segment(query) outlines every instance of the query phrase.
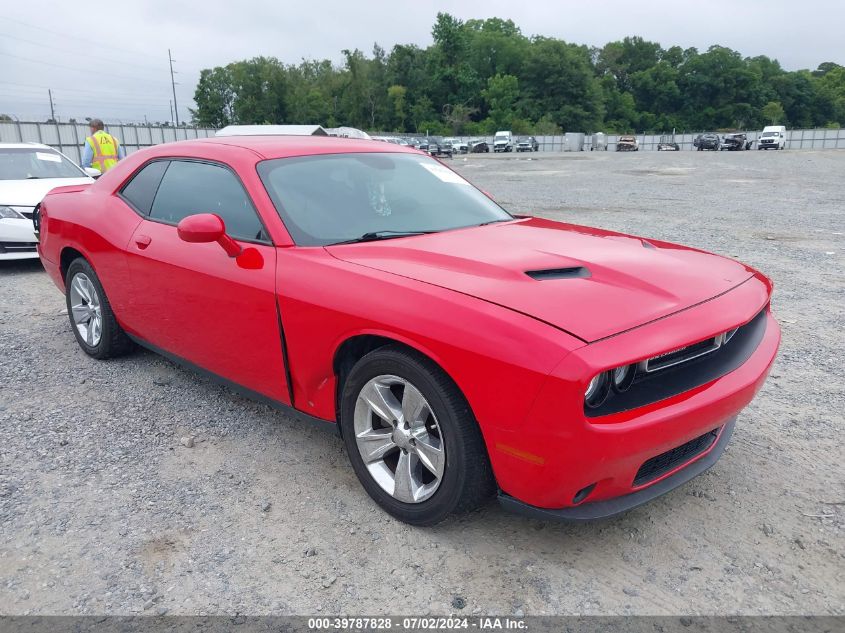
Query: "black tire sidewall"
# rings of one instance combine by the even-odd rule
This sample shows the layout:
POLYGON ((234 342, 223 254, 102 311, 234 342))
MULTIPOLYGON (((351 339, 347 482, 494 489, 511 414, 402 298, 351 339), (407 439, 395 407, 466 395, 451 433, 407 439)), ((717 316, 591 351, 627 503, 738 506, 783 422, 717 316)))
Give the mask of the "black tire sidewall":
POLYGON ((341 402, 341 414, 340 421, 345 445, 354 470, 368 494, 387 512, 400 520, 416 525, 433 525, 443 520, 459 506, 466 478, 466 464, 462 456, 467 453, 457 426, 464 424, 476 424, 468 407, 461 411, 454 406, 455 394, 446 394, 431 370, 418 360, 402 351, 382 348, 367 355, 351 370, 345 382, 341 402), (429 403, 439 423, 446 454, 446 464, 443 477, 437 490, 429 499, 417 504, 410 504, 399 501, 383 490, 369 473, 360 455, 355 438, 354 421, 354 411, 359 392, 369 380, 380 375, 395 375, 406 380, 419 390, 429 403))
POLYGON ((78 258, 70 264, 66 277, 66 302, 68 315, 72 331, 78 343, 85 353, 97 359, 107 358, 110 352, 109 343, 112 339, 110 311, 110 306, 100 281, 90 264, 82 258, 78 258), (90 346, 81 336, 74 322, 70 296, 70 290, 73 279, 79 273, 85 274, 95 287, 100 302, 102 327, 100 339, 95 346, 90 346))

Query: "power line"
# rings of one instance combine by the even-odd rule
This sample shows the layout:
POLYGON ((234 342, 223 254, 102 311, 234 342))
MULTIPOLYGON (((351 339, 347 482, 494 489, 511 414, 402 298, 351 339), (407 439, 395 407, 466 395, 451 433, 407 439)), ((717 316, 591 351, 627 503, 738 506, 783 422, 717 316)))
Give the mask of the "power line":
MULTIPOLYGON (((0 51, 0 55, 14 58, 33 63, 41 64, 54 67, 83 73, 90 74, 90 70, 67 66, 50 62, 28 58, 0 51)), ((107 75, 120 78, 121 79, 127 79, 135 81, 142 81, 152 83, 166 83, 165 81, 134 77, 101 71, 97 71, 97 74, 102 75, 107 75)))
MULTIPOLYGON (((90 41, 89 39, 53 30, 40 26, 35 25, 13 18, 3 16, 4 21, 14 22, 29 28, 36 29, 66 38, 76 40, 82 42, 88 47, 92 46, 102 48, 111 51, 120 51, 129 54, 136 59, 144 53, 137 51, 133 51, 115 46, 111 43, 107 44, 101 44, 95 41, 90 41)), ((192 68, 191 70, 199 71, 198 69, 192 68)))
MULTIPOLYGON (((4 85, 22 87, 31 92, 37 92, 40 94, 43 90, 51 88, 55 90, 59 90, 65 92, 77 93, 81 95, 88 95, 94 97, 101 97, 104 95, 113 95, 115 91, 109 90, 101 91, 83 90, 76 88, 68 88, 34 84, 28 84, 0 81, 0 85, 4 85)), ((130 95, 124 95, 123 98, 136 99, 130 95)))
POLYGON ((111 93, 111 95, 95 95, 77 94, 69 93, 60 88, 56 89, 47 86, 42 89, 30 88, 13 90, 15 91, 5 93, 4 100, 19 100, 42 95, 44 90, 52 90, 54 95, 64 101, 87 102, 107 102, 118 101, 124 103, 160 103, 162 99, 147 93, 145 97, 111 93))
POLYGON ((123 66, 131 66, 143 69, 147 72, 161 73, 161 69, 154 69, 153 67, 116 60, 114 60, 69 50, 65 48, 58 47, 48 44, 11 35, 0 33, 0 37, 19 41, 36 45, 41 48, 45 48, 67 53, 73 53, 73 56, 84 57, 102 62, 116 64, 123 66))

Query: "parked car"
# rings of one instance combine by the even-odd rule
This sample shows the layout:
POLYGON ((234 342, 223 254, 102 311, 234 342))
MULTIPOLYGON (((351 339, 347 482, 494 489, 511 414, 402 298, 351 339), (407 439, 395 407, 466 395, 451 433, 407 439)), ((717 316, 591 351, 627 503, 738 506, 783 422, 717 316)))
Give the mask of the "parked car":
POLYGON ((750 149, 753 141, 748 140, 746 134, 742 133, 729 133, 724 136, 720 148, 721 150, 734 151, 742 151, 750 149))
POLYGON ((785 126, 766 126, 758 139, 757 150, 766 150, 771 149, 782 150, 786 148, 786 130, 785 126))
POLYGON ((679 145, 675 140, 674 134, 669 135, 663 135, 661 136, 657 147, 657 151, 679 151, 680 149, 679 145))
POLYGON ((455 137, 446 138, 443 142, 451 146, 454 154, 464 154, 468 153, 468 146, 467 142, 455 137))
POLYGON ((65 295, 71 332, 85 354, 100 360, 127 353, 138 343, 305 420, 339 429, 355 473, 366 491, 386 512, 409 524, 428 525, 480 505, 495 493, 505 507, 546 519, 595 519, 628 510, 678 486, 715 464, 729 441, 738 414, 760 389, 776 355, 781 333, 770 309, 771 281, 739 261, 668 243, 536 218, 512 216, 450 168, 414 150, 374 141, 320 137, 248 136, 236 140, 211 138, 152 146, 129 156, 95 183, 61 187, 48 194, 40 208, 40 254, 47 273, 65 295))
MULTIPOLYGON (((451 158, 454 153, 451 143, 446 143, 441 137, 428 137, 425 142, 425 149, 431 156, 445 156, 451 158)), ((423 149, 422 145, 419 149, 423 149)))
POLYGON ((494 152, 509 152, 513 151, 514 143, 513 135, 511 131, 497 131, 494 140, 494 152))
POLYGON ((83 170, 63 154, 46 145, 30 143, 1 143, 0 148, 0 260, 16 260, 39 257, 36 249, 37 241, 32 221, 35 208, 49 191, 57 186, 87 184, 94 182, 91 176, 101 174, 97 169, 83 170))
POLYGON ((531 136, 525 137, 519 137, 517 142, 516 151, 521 152, 527 151, 530 152, 534 152, 539 151, 539 144, 535 137, 531 136))
POLYGON ((623 135, 625 136, 620 136, 616 144, 616 151, 638 151, 639 147, 637 138, 632 135, 623 135))
POLYGON ((469 152, 472 153, 489 153, 490 149, 489 145, 486 140, 480 139, 473 139, 468 142, 469 152))
POLYGON ((721 146, 721 141, 718 134, 710 133, 703 134, 700 134, 694 138, 693 143, 694 147, 699 151, 708 150, 719 150, 721 146))

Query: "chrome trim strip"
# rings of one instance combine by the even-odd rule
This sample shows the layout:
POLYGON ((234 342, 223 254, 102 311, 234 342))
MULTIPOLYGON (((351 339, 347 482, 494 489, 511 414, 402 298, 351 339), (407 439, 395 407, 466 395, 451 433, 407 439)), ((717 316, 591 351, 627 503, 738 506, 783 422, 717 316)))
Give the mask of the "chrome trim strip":
POLYGON ((696 344, 696 343, 670 351, 660 355, 649 358, 639 363, 638 369, 648 373, 652 373, 681 364, 711 353, 719 349, 726 341, 726 332, 713 337, 711 347, 700 350, 691 356, 684 356, 670 362, 654 367, 650 366, 652 362, 681 351, 696 344))

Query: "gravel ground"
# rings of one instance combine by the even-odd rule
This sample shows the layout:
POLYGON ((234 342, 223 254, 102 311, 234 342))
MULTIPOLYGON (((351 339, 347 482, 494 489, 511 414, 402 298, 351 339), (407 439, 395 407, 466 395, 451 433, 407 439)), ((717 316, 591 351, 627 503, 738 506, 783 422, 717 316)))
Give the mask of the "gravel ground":
POLYGON ((537 522, 503 512, 495 503, 433 529, 415 529, 396 522, 377 509, 355 479, 338 438, 249 401, 145 351, 111 363, 92 361, 77 348, 63 311, 63 299, 37 263, 0 263, 0 614, 424 613, 581 614, 845 614, 843 415, 845 203, 845 152, 581 154, 455 158, 454 165, 512 210, 684 243, 744 260, 774 277, 774 308, 785 332, 781 354, 765 387, 741 417, 730 448, 713 470, 653 503, 604 523, 568 525, 537 522))

